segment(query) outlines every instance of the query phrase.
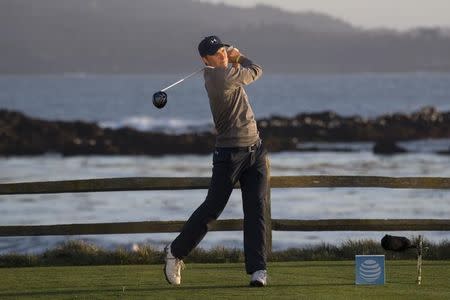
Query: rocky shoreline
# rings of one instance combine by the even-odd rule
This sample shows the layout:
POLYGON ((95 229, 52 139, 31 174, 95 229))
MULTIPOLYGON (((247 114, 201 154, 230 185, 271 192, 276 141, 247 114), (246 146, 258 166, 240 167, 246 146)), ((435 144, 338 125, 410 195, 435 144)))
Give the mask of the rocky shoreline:
MULTIPOLYGON (((47 121, 29 117, 21 113, 0 109, 0 156, 23 155, 39 155, 47 153, 59 153, 65 156, 80 155, 149 155, 202 154, 211 153, 215 140, 215 133, 207 132, 172 135, 154 132, 143 132, 130 128, 110 129, 101 127, 94 123, 78 121, 47 121)), ((367 120, 359 116, 344 117, 330 111, 315 113, 302 113, 292 118, 277 116, 258 120, 258 127, 267 147, 270 152, 289 151, 321 151, 318 147, 302 148, 301 142, 375 142, 373 149, 374 153, 385 154, 403 153, 407 151, 399 146, 395 142, 408 140, 450 138, 450 112, 439 112, 435 107, 425 107, 411 114, 394 113, 367 120)), ((353 151, 348 149, 328 147, 325 151, 353 151)), ((435 153, 450 155, 450 148, 435 153)))

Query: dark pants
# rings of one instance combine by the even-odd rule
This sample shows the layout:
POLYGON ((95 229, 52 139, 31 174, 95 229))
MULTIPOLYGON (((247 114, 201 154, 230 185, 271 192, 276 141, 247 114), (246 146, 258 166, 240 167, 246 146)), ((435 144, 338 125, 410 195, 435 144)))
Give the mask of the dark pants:
POLYGON ((250 274, 258 270, 266 269, 266 248, 264 211, 266 203, 267 188, 267 168, 266 159, 267 151, 262 143, 252 152, 230 148, 216 148, 213 155, 213 168, 211 181, 206 199, 194 212, 185 224, 181 232, 172 243, 171 248, 172 254, 181 260, 191 252, 200 242, 208 231, 208 224, 218 218, 227 204, 235 184, 239 180, 241 186, 244 217, 244 244, 246 272, 250 274))

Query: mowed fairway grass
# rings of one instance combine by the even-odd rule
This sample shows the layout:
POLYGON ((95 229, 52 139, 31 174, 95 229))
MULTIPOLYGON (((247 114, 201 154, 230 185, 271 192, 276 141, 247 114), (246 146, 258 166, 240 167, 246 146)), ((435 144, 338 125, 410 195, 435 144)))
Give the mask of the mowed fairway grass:
POLYGON ((253 299, 402 299, 450 299, 450 261, 425 261, 423 267, 423 281, 421 286, 416 285, 416 261, 390 261, 386 263, 386 284, 382 286, 354 286, 354 261, 321 261, 319 262, 286 262, 269 264, 269 286, 262 288, 248 288, 248 278, 241 263, 218 264, 187 264, 187 268, 183 271, 183 281, 181 286, 176 287, 167 285, 162 272, 163 265, 131 265, 109 266, 7 268, 0 269, 0 299, 172 299, 226 299, 230 298, 253 299))

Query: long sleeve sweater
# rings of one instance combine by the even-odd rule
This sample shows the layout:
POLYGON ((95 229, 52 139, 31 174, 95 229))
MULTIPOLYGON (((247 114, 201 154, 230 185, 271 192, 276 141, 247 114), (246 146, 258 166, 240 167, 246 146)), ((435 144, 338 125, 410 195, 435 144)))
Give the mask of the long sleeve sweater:
POLYGON ((252 108, 251 107, 244 86, 249 84, 258 79, 262 74, 262 69, 259 65, 255 64, 248 58, 241 56, 239 60, 241 66, 237 68, 232 66, 225 68, 206 68, 204 72, 205 86, 209 99, 211 110, 217 133, 216 140, 216 147, 243 147, 253 145, 259 138, 259 133, 252 108))

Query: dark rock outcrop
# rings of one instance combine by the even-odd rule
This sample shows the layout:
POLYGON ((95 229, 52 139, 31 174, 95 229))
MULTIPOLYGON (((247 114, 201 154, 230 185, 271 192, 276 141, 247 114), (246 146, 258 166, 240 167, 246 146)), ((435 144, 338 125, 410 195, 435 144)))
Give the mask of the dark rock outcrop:
POLYGON ((398 113, 380 116, 372 120, 363 118, 359 116, 342 117, 331 111, 308 114, 299 114, 293 118, 286 118, 275 116, 268 119, 263 119, 258 122, 258 126, 266 137, 278 136, 296 138, 301 141, 317 141, 340 142, 392 140, 402 141, 429 138, 446 138, 450 137, 450 112, 439 112, 433 107, 424 107, 420 111, 409 114, 402 114, 398 113))
POLYGON ((388 154, 403 153, 407 152, 407 150, 399 146, 394 142, 396 141, 388 140, 381 140, 376 143, 373 148, 373 152, 376 154, 388 154))
POLYGON ((436 154, 446 155, 450 155, 450 148, 449 146, 448 150, 437 151, 436 154))
MULTIPOLYGON (((215 142, 215 135, 210 132, 171 135, 154 132, 144 132, 129 128, 123 128, 115 130, 101 127, 94 123, 83 122, 47 121, 28 117, 21 113, 4 110, 0 110, 0 155, 34 155, 52 152, 60 153, 64 155, 89 155, 93 154, 114 155, 156 155, 193 153, 198 154, 211 153, 215 142)), ((396 114, 380 116, 372 120, 362 118, 358 116, 342 117, 333 112, 324 112, 308 114, 300 114, 292 118, 276 116, 258 121, 258 127, 267 147, 271 152, 284 151, 306 151, 297 145, 302 142, 318 141, 335 142, 375 141, 399 141, 429 138, 450 138, 450 112, 438 112, 434 107, 426 107, 412 114, 396 114)), ((378 144, 375 150, 378 153, 397 153, 402 150, 390 144, 378 144)), ((321 150, 313 147, 308 150, 321 150)))
POLYGON ((27 117, 20 113, 0 110, 0 155, 33 155, 54 152, 66 155, 115 154, 134 155, 158 155, 184 153, 208 153, 213 146, 214 138, 211 134, 188 134, 176 136, 171 136, 161 133, 142 132, 129 128, 123 128, 115 130, 99 127, 96 123, 78 122, 45 121, 27 117))

